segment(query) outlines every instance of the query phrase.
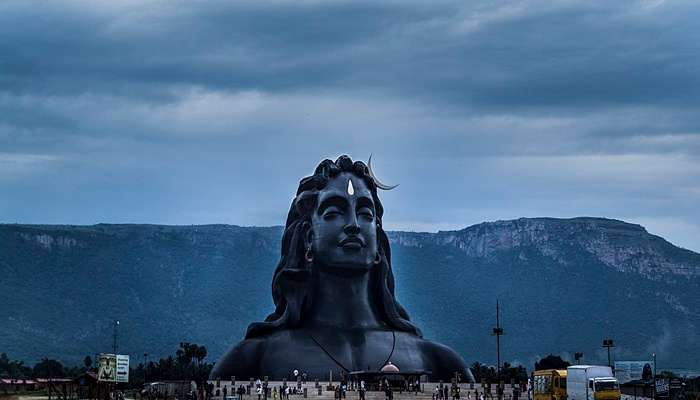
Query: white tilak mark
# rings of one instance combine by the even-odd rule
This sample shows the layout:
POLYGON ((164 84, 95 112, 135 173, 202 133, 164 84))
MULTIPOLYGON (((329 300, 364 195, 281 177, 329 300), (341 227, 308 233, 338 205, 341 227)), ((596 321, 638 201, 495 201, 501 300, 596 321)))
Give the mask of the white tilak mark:
POLYGON ((353 187, 351 179, 349 179, 348 182, 347 193, 352 196, 353 194, 354 196, 354 187, 353 187))

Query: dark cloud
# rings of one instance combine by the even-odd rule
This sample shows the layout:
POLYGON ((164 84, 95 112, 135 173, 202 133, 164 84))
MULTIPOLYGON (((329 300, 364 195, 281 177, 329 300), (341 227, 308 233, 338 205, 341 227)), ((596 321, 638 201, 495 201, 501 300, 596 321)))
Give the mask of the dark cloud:
POLYGON ((112 222, 280 224, 299 178, 310 173, 318 160, 347 152, 357 159, 376 153, 378 166, 389 182, 401 183, 401 191, 385 194, 389 213, 396 229, 453 229, 483 220, 547 215, 556 216, 599 215, 638 221, 682 244, 699 250, 700 150, 700 49, 699 8, 691 2, 647 1, 619 2, 547 1, 406 3, 314 2, 83 2, 0 2, 0 186, 12 196, 0 199, 0 221, 76 223, 112 222))
POLYGON ((231 90, 298 91, 350 88, 379 89, 386 93, 408 94, 446 102, 457 109, 559 107, 603 107, 615 104, 697 105, 700 78, 696 72, 700 59, 694 6, 664 4, 648 10, 639 2, 570 3, 552 8, 537 2, 469 5, 439 4, 430 8, 422 4, 363 4, 359 3, 259 4, 165 2, 103 9, 90 3, 46 4, 38 9, 24 3, 9 3, 2 14, 3 87, 20 92, 80 93, 105 91, 128 96, 166 95, 173 84, 231 90))

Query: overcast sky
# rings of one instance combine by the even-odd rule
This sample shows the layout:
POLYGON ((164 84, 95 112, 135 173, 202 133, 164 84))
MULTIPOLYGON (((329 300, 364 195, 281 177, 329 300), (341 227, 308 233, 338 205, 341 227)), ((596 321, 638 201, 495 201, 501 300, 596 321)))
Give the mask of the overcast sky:
POLYGON ((523 217, 601 216, 638 223, 678 245, 700 252, 700 8, 695 1, 638 0, 634 1, 393 2, 321 1, 264 2, 78 1, 0 1, 0 222, 80 224, 115 223, 282 225, 300 178, 310 174, 320 160, 345 154, 365 161, 372 152, 375 172, 384 183, 401 185, 382 194, 387 229, 425 231, 460 229, 478 222, 523 217))

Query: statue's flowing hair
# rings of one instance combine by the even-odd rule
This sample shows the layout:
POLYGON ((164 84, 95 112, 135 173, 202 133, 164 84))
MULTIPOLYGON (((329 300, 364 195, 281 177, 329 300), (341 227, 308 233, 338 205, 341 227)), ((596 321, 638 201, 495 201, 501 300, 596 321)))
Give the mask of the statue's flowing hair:
POLYGON ((370 191, 374 202, 377 226, 378 249, 381 259, 380 263, 371 268, 369 283, 371 296, 377 302, 381 320, 392 330, 403 331, 422 337, 421 331, 411 323, 407 312, 398 302, 395 297, 389 240, 382 227, 383 207, 377 195, 377 186, 366 164, 360 161, 353 162, 348 156, 342 155, 335 162, 326 159, 318 165, 313 175, 302 179, 289 211, 282 240, 281 257, 274 273, 272 284, 272 293, 275 309, 263 322, 252 323, 247 330, 246 339, 262 336, 280 330, 300 327, 305 313, 313 303, 313 286, 310 281, 315 277, 313 262, 307 262, 304 256, 306 248, 304 238, 311 226, 311 217, 316 207, 319 192, 327 185, 328 181, 342 172, 349 172, 363 180, 370 191))

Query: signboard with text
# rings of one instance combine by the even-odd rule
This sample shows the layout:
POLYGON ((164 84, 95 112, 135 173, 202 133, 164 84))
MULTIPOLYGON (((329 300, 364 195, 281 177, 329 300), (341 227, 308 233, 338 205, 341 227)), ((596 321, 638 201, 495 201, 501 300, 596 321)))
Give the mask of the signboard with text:
POLYGON ((657 397, 668 397, 669 395, 669 380, 667 379, 663 379, 657 378, 655 381, 655 389, 657 397))
POLYGON ((97 376, 99 381, 123 383, 128 382, 129 378, 129 355, 101 354, 98 357, 98 372, 97 376))
POLYGON ((647 381, 653 379, 653 371, 652 367, 653 363, 650 361, 615 361, 615 376, 621 385, 630 381, 643 380, 647 381))
POLYGON ((129 380, 129 355, 116 355, 116 382, 120 382, 127 383, 129 380))

